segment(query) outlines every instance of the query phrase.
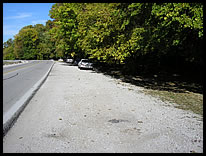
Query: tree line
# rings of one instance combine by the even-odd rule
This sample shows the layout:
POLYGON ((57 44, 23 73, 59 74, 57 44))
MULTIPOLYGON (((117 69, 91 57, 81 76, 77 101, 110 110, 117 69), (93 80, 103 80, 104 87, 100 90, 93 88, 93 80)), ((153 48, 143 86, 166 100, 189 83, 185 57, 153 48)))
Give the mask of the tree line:
POLYGON ((70 58, 88 58, 97 62, 101 62, 108 65, 123 66, 129 72, 134 72, 161 67, 175 68, 184 67, 184 65, 193 66, 202 66, 203 48, 202 50, 203 40, 203 3, 55 3, 48 13, 52 20, 48 20, 45 25, 39 24, 26 26, 21 29, 18 34, 14 36, 14 40, 10 39, 3 44, 3 59, 35 59, 40 60, 47 59, 70 58))

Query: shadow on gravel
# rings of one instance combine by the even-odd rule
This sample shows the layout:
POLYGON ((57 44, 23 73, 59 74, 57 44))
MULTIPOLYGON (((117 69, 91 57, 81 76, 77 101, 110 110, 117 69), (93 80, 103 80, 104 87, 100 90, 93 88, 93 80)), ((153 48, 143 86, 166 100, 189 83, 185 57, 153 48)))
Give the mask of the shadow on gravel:
POLYGON ((71 63, 61 62, 61 65, 66 66, 78 66, 76 65, 71 63))
MULTIPOLYGON (((90 73, 103 73, 104 75, 108 75, 114 78, 122 80, 124 82, 128 83, 148 89, 157 90, 168 91, 178 93, 186 93, 187 91, 195 93, 203 94, 203 86, 200 79, 197 79, 197 76, 193 75, 185 74, 185 73, 181 75, 180 74, 176 74, 163 71, 159 71, 159 72, 154 74, 148 73, 141 73, 137 75, 124 74, 123 70, 121 68, 115 67, 114 68, 110 67, 106 67, 96 66, 92 72, 90 73)), ((61 62, 63 63, 60 65, 67 66, 74 66, 78 67, 77 65, 70 63, 61 62)), ((80 69, 83 70, 90 70, 88 69, 80 69)), ((199 78, 201 77, 200 75, 199 78)))
POLYGON ((123 74, 122 70, 117 68, 109 68, 105 69, 105 68, 98 67, 92 72, 98 73, 102 73, 105 75, 109 75, 114 78, 119 79, 120 79, 124 82, 128 83, 148 89, 159 90, 168 91, 178 93, 186 93, 187 91, 197 93, 203 94, 203 88, 201 83, 198 83, 199 80, 190 75, 181 75, 164 72, 160 72, 156 74, 148 74, 131 75, 123 74))

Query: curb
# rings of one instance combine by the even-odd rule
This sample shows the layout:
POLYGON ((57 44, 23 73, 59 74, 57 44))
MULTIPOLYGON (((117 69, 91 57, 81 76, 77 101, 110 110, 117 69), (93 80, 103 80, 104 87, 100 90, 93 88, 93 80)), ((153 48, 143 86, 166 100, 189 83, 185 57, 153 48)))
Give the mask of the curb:
POLYGON ((3 117, 3 138, 9 130, 13 125, 21 113, 32 98, 47 78, 52 68, 55 63, 54 61, 53 63, 48 71, 38 82, 23 95, 14 105, 3 117))

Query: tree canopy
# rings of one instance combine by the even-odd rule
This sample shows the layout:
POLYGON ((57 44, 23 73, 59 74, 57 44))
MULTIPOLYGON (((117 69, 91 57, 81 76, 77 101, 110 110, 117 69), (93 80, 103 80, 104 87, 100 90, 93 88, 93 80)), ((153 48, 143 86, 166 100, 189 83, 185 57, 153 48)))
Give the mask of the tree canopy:
POLYGON ((48 20, 45 26, 41 24, 24 26, 14 38, 14 40, 10 39, 4 43, 4 49, 3 53, 4 59, 38 59, 77 58, 89 58, 99 62, 103 62, 112 65, 123 65, 128 69, 135 72, 140 65, 155 67, 163 65, 167 66, 172 65, 185 63, 194 64, 202 64, 202 57, 203 53, 202 49, 203 39, 203 3, 55 3, 52 7, 48 14, 53 20, 48 20))

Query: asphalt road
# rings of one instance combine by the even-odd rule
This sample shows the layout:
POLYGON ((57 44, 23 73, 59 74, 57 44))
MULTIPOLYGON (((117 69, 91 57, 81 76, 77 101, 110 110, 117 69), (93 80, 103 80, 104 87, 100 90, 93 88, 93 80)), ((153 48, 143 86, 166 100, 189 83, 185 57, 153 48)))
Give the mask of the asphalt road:
POLYGON ((32 60, 27 63, 21 64, 20 64, 13 66, 4 67, 3 70, 3 114, 4 114, 13 107, 13 106, 33 85, 46 73, 53 63, 54 62, 49 60, 43 61, 32 60))
POLYGON ((79 70, 77 66, 68 66, 66 63, 56 62, 45 82, 33 97, 10 130, 3 139, 3 152, 6 153, 105 153, 107 152, 116 153, 120 152, 125 153, 203 153, 203 122, 200 116, 191 112, 175 108, 173 103, 164 102, 157 98, 144 94, 144 89, 140 87, 125 83, 118 79, 113 78, 104 74, 89 70, 79 70))

